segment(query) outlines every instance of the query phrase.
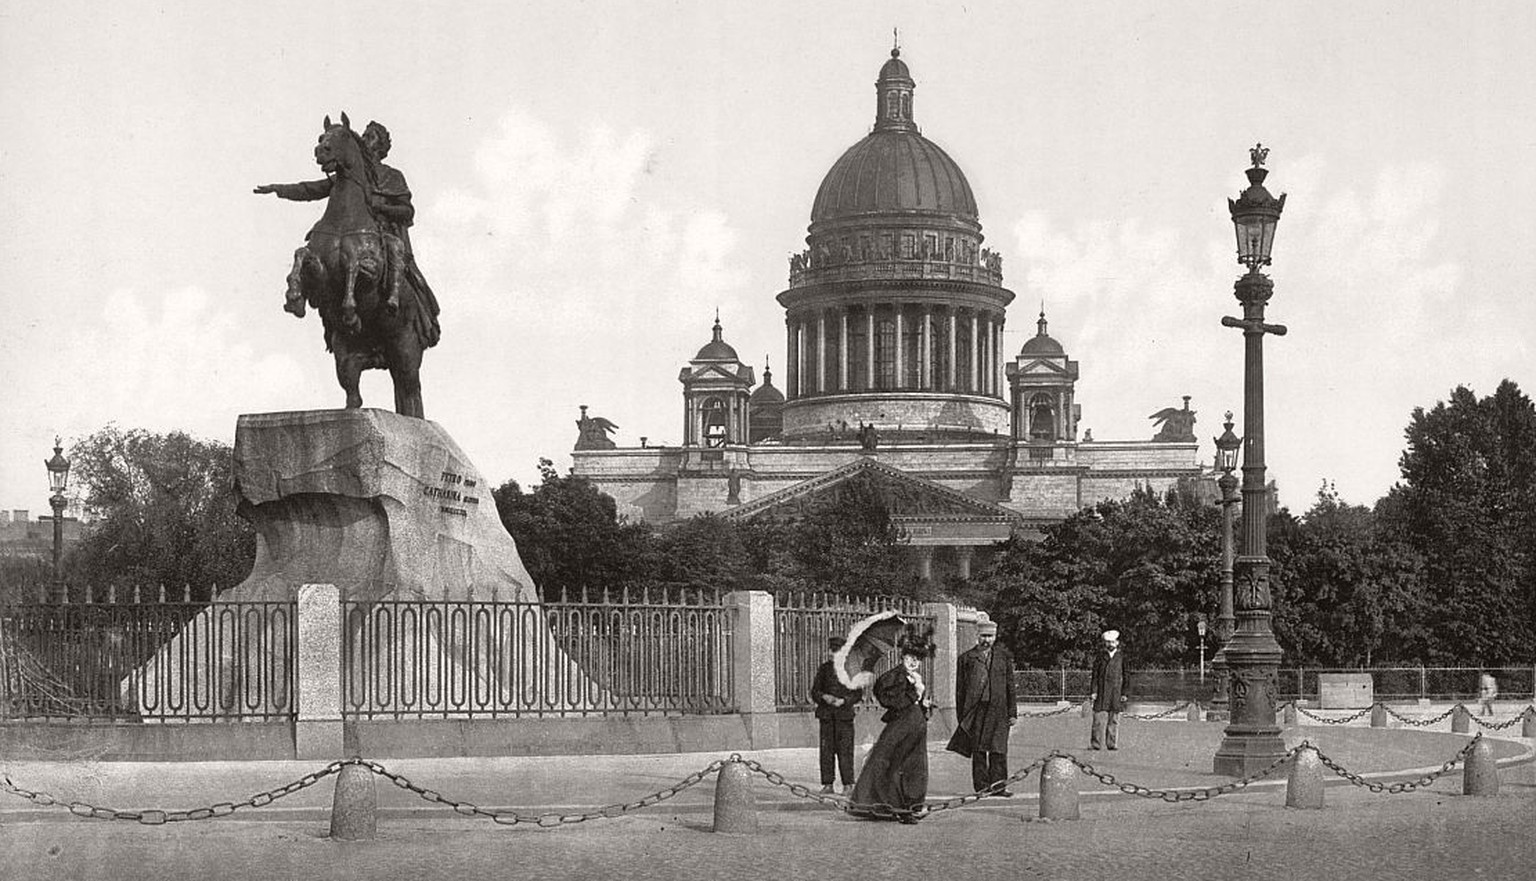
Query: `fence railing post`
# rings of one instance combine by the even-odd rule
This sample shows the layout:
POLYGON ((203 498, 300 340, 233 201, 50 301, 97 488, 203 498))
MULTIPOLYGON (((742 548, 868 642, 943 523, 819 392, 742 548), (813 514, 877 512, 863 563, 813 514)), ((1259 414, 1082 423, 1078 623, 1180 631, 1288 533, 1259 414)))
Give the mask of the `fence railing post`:
POLYGON ((940 718, 952 727, 958 722, 955 716, 955 696, 954 689, 959 651, 958 640, 958 618, 956 606, 948 603, 924 603, 921 608, 921 615, 932 617, 934 624, 933 636, 935 651, 932 668, 934 681, 927 684, 929 692, 940 718))
POLYGON ((344 739, 341 712, 341 672, 342 621, 339 589, 333 584, 305 584, 299 588, 296 606, 297 642, 295 646, 296 693, 293 698, 296 711, 294 736, 296 759, 337 759, 344 755, 344 739))
POLYGON ((735 613, 732 666, 733 688, 746 728, 750 749, 777 748, 779 738, 776 695, 776 633, 773 596, 765 591, 735 591, 724 596, 724 605, 735 613))

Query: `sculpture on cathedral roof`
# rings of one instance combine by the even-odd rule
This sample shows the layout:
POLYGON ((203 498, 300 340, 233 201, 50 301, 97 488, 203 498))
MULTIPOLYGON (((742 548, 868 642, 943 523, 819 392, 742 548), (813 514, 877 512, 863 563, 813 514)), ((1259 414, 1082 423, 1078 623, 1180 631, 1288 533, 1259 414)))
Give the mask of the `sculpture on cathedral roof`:
POLYGON ((1183 409, 1167 407, 1147 417, 1160 425, 1159 429, 1152 439, 1155 442, 1197 442, 1193 427, 1196 421, 1196 412, 1189 408, 1190 396, 1186 395, 1183 399, 1183 409))
POLYGON ((608 435, 620 427, 603 417, 589 417, 587 413, 588 405, 580 405, 581 416, 576 422, 579 432, 574 450, 595 450, 616 449, 616 444, 608 435))

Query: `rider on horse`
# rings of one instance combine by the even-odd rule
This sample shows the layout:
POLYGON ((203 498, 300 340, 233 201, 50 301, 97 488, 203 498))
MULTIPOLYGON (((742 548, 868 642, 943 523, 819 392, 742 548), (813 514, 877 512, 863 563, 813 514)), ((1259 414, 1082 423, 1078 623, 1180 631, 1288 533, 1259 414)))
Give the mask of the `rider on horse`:
MULTIPOLYGON (((414 208, 411 202, 411 193, 403 173, 383 162, 392 145, 387 128, 371 120, 361 137, 374 169, 375 178, 368 209, 382 232, 393 278, 385 304, 392 311, 398 309, 397 288, 403 279, 409 294, 415 297, 419 307, 415 312, 418 333, 424 349, 435 345, 440 339, 439 307, 434 294, 417 265, 407 232, 414 219, 414 208)), ((259 194, 272 193, 283 199, 297 201, 314 201, 329 198, 334 181, 328 177, 317 180, 286 184, 260 185, 253 190, 259 194)), ((305 309, 303 297, 290 289, 284 309, 302 318, 305 309)))

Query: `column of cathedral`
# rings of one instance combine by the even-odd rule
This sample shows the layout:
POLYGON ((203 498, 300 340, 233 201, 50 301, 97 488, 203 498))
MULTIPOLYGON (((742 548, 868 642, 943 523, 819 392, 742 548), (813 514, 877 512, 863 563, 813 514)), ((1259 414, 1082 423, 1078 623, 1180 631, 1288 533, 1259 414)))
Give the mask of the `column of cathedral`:
POLYGON ((894 300, 888 304, 835 308, 830 323, 826 310, 818 310, 814 319, 804 316, 788 319, 787 381, 786 394, 792 399, 818 394, 849 391, 939 390, 998 396, 1003 322, 991 313, 974 309, 948 309, 941 317, 940 340, 934 340, 934 306, 924 303, 920 317, 906 315, 908 303, 894 300), (895 374, 894 389, 879 388, 876 363, 879 346, 877 311, 889 309, 894 326, 896 347, 892 358, 895 374), (857 313, 862 311, 864 327, 863 378, 856 388, 851 378, 855 355, 850 342, 850 321, 858 320, 857 313), (965 375, 960 374, 958 333, 961 320, 970 320, 969 367, 965 375), (943 378, 935 382, 934 359, 940 345, 947 354, 943 378), (837 336, 836 358, 829 358, 827 339, 829 323, 837 336), (908 344, 907 322, 915 317, 922 322, 920 330, 908 344), (917 382, 908 384, 907 364, 913 364, 917 382))

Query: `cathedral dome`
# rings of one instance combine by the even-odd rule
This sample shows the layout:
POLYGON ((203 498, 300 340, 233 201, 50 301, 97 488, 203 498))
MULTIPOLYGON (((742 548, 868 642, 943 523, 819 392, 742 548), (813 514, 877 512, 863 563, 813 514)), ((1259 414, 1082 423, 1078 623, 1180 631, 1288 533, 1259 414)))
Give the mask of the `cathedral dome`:
POLYGON ((770 406, 783 404, 785 400, 785 395, 772 384, 772 372, 765 365, 763 383, 750 394, 749 402, 755 407, 766 405, 770 406))
POLYGON ((977 210, 974 195, 960 167, 939 146, 921 135, 912 115, 915 83, 895 48, 876 79, 877 113, 872 132, 845 152, 826 175, 819 188, 811 212, 812 224, 848 217, 874 213, 910 212, 937 213, 976 222, 977 210))
POLYGON ((712 340, 704 345, 694 357, 693 361, 716 361, 739 362, 739 357, 733 347, 722 340, 722 328, 717 314, 713 328, 713 335, 712 340))
POLYGON ((974 195, 961 169, 940 147, 914 130, 874 131, 844 153, 824 178, 816 195, 811 214, 812 223, 861 214, 895 212, 929 212, 961 217, 975 221, 978 214, 974 195))
POLYGON ((1037 335, 1026 341, 1021 349, 1020 354, 1027 356, 1065 356, 1065 351, 1061 344, 1047 334, 1047 322, 1042 308, 1037 324, 1037 335))

